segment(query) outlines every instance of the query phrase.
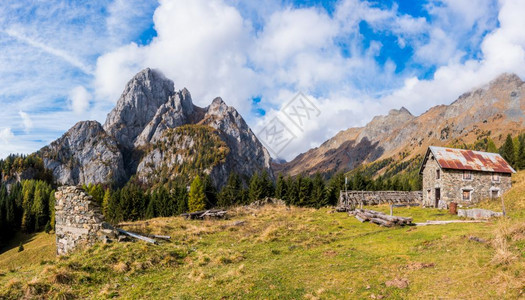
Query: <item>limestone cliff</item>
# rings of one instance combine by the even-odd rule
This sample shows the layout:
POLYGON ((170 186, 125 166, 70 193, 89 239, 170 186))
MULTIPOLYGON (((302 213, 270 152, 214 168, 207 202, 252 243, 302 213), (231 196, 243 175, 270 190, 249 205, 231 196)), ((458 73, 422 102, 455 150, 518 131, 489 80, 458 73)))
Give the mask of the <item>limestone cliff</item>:
POLYGON ((103 128, 98 122, 92 121, 78 123, 59 139, 39 151, 44 160, 46 168, 51 169, 58 183, 65 184, 113 183, 124 184, 133 174, 146 183, 155 183, 180 177, 186 180, 199 173, 209 174, 213 182, 220 186, 226 183, 227 178, 231 172, 247 176, 264 170, 273 175, 270 165, 270 156, 235 108, 229 106, 220 98, 216 98, 208 107, 202 108, 194 105, 190 93, 187 89, 176 91, 173 82, 165 77, 158 71, 147 68, 135 75, 127 84, 115 107, 108 115, 103 128), (220 149, 227 151, 220 152, 221 159, 212 158, 213 163, 201 163, 208 158, 206 153, 220 149), (201 126, 194 130, 176 130, 187 125, 201 126), (203 138, 212 140, 217 149, 201 140, 205 134, 210 135, 203 138))

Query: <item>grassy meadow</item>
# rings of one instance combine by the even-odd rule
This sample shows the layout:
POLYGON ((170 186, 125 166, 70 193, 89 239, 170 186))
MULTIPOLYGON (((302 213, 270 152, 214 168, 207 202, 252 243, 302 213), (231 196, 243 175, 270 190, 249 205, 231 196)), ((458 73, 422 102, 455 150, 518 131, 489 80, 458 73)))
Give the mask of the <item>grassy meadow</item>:
MULTIPOLYGON (((54 236, 43 233, 28 237, 20 236, 18 240, 27 240, 24 251, 18 253, 18 243, 13 242, 11 249, 0 254, 0 298, 54 298, 59 299, 92 298, 100 299, 113 298, 134 299, 157 298, 192 299, 483 299, 516 299, 525 296, 525 171, 516 175, 514 189, 505 195, 506 206, 510 217, 483 223, 471 223, 410 227, 386 228, 368 223, 362 223, 344 213, 335 213, 332 208, 315 209, 279 206, 267 206, 260 208, 238 208, 230 211, 228 220, 189 221, 179 217, 154 219, 126 224, 123 228, 135 232, 169 235, 173 238, 156 246, 140 242, 100 244, 64 257, 54 259, 54 236)), ((441 210, 416 208, 394 208, 394 215, 414 217, 414 222, 458 219, 441 210)), ((498 209, 498 205, 486 202, 482 206, 498 209)), ((385 206, 372 208, 386 212, 390 209, 385 206)))

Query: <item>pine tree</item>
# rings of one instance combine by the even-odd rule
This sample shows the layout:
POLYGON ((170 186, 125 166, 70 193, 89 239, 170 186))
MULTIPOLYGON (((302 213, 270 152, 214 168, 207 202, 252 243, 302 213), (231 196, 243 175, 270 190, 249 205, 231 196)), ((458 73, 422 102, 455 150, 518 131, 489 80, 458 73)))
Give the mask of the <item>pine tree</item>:
POLYGON ((222 189, 218 197, 218 201, 217 205, 221 207, 229 207, 229 206, 243 203, 242 194, 242 188, 240 179, 237 174, 232 172, 229 176, 227 183, 222 189))
POLYGON ((204 185, 200 177, 197 175, 193 181, 190 187, 189 197, 188 204, 188 208, 190 212, 201 211, 199 210, 204 210, 206 205, 206 198, 204 190, 204 185))
POLYGON ((501 154, 504 159, 510 164, 514 166, 515 162, 515 152, 514 143, 512 138, 510 134, 507 137, 505 142, 500 151, 501 154))
POLYGON ((147 207, 145 214, 145 219, 149 219, 154 218, 157 216, 155 211, 155 207, 156 195, 152 194, 150 196, 150 200, 147 207))
POLYGON ((487 144, 487 148, 486 150, 487 152, 496 153, 498 152, 497 148, 494 142, 491 138, 488 138, 487 144))
POLYGON ((206 198, 206 206, 209 208, 215 207, 217 204, 218 199, 217 198, 217 190, 212 181, 211 182, 211 178, 209 175, 205 175, 204 180, 204 187, 206 198))
POLYGON ((256 173, 255 175, 254 173, 250 181, 249 192, 249 198, 251 202, 259 200, 265 197, 265 188, 263 179, 256 173))
POLYGON ((286 182, 283 175, 280 173, 279 173, 276 185, 275 193, 275 197, 282 200, 286 201, 286 193, 287 189, 286 182))
POLYGON ((109 204, 111 196, 111 189, 107 188, 104 193, 102 204, 102 211, 104 216, 107 216, 108 214, 109 204))
POLYGON ((319 173, 316 173, 313 180, 312 185, 312 190, 310 198, 310 206, 312 206, 318 208, 328 205, 328 199, 326 196, 326 191, 325 184, 323 179, 319 173))
POLYGON ((176 190, 176 197, 177 203, 176 214, 180 215, 180 214, 188 212, 188 192, 185 186, 179 186, 176 190))
POLYGON ((286 186, 288 187, 286 195, 286 204, 289 205, 297 205, 299 201, 299 186, 301 178, 301 176, 299 176, 295 179, 288 177, 286 181, 287 181, 286 186))
POLYGON ((519 143, 519 148, 517 156, 516 165, 517 169, 521 170, 525 170, 525 139, 525 135, 523 135, 524 138, 520 138, 519 143))
POLYGON ((273 197, 275 192, 275 188, 271 179, 270 178, 268 173, 265 169, 262 173, 261 178, 260 178, 263 191, 263 193, 262 198, 267 197, 273 197))
POLYGON ((310 179, 311 178, 300 176, 298 179, 298 192, 299 190, 298 196, 298 200, 297 205, 302 206, 307 206, 309 203, 311 193, 312 189, 312 183, 310 179))

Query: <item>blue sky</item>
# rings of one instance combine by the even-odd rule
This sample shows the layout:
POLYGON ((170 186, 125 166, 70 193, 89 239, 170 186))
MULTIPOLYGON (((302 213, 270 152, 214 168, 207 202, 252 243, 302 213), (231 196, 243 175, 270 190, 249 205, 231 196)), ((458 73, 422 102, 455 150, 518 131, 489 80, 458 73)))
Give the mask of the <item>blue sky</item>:
POLYGON ((387 113, 390 109, 405 106, 416 116, 434 105, 451 103, 463 92, 484 84, 503 72, 512 72, 525 77, 525 40, 523 15, 525 4, 518 0, 443 0, 363 1, 359 0, 301 1, 280 1, 200 0, 188 1, 176 0, 148 1, 130 0, 54 1, 39 2, 27 0, 1 4, 0 10, 0 106, 0 158, 12 153, 31 153, 59 137, 79 120, 97 120, 102 123, 116 102, 126 82, 145 66, 159 69, 174 82, 177 89, 189 88, 196 105, 207 106, 216 95, 236 107, 257 134, 297 92, 303 92, 321 109, 321 115, 303 128, 295 128, 297 139, 278 155, 287 159, 318 145, 342 129, 366 124, 374 115, 387 113))

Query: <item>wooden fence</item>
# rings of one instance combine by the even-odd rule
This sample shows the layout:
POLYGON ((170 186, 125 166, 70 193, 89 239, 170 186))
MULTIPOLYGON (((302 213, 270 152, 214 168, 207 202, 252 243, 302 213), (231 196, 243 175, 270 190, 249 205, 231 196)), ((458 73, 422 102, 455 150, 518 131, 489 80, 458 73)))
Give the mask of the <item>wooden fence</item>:
POLYGON ((391 204, 412 204, 416 203, 421 204, 422 200, 422 192, 420 191, 368 191, 341 191, 338 204, 338 207, 354 207, 361 204, 366 205, 391 204))

